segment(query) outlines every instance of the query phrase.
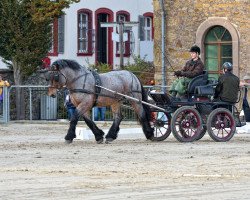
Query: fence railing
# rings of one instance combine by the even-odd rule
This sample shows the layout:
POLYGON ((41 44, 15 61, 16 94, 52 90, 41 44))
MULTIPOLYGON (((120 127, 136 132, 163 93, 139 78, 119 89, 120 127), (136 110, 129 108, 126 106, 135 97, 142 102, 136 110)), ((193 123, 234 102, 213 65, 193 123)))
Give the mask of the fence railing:
MULTIPOLYGON (((64 105, 65 96, 65 92, 59 91, 56 98, 49 97, 47 94, 47 90, 48 86, 38 86, 30 85, 18 86, 14 85, 10 87, 3 87, 3 95, 4 97, 2 107, 2 111, 0 114, 0 123, 6 123, 10 121, 17 120, 17 107, 16 101, 17 89, 21 90, 23 94, 22 105, 23 105, 22 110, 22 117, 21 115, 22 120, 54 120, 67 119, 67 110, 64 105)), ((124 118, 123 120, 133 121, 137 120, 136 115, 134 111, 129 104, 124 104, 122 107, 122 111, 124 118)), ((110 107, 107 107, 105 117, 105 121, 109 121, 113 120, 112 112, 110 107)), ((90 112, 92 119, 94 119, 93 115, 91 110, 90 112)))

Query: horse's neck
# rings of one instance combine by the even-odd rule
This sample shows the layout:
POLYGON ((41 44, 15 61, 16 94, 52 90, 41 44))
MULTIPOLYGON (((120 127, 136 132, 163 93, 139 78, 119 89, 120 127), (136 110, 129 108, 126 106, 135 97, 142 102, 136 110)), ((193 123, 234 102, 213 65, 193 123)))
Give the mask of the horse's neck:
POLYGON ((83 84, 85 84, 87 77, 91 72, 86 69, 82 69, 78 71, 76 71, 65 73, 65 75, 67 78, 67 82, 66 87, 69 88, 76 88, 80 86, 82 87, 83 84))

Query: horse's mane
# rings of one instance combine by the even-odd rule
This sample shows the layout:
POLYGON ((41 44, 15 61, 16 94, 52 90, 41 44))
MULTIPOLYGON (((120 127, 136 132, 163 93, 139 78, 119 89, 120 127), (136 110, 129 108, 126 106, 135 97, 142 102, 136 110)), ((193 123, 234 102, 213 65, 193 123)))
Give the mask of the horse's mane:
POLYGON ((53 62, 52 66, 53 65, 59 66, 60 69, 64 68, 68 68, 67 67, 75 71, 77 71, 83 68, 85 67, 83 67, 75 61, 74 60, 64 59, 60 59, 58 60, 54 62, 53 62))

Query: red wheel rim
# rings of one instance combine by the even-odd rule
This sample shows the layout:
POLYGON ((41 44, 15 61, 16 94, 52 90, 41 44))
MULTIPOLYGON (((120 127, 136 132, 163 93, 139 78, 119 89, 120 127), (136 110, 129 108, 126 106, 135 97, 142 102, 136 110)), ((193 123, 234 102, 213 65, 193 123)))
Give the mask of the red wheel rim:
POLYGON ((234 122, 235 123, 232 117, 232 116, 225 112, 218 112, 214 117, 212 121, 211 128, 214 135, 215 136, 218 138, 223 138, 225 139, 231 136, 232 133, 233 135, 233 127, 235 126, 234 122))
POLYGON ((197 128, 198 129, 200 127, 201 123, 200 119, 196 112, 195 112, 192 110, 187 109, 187 110, 184 111, 180 113, 179 114, 176 121, 176 127, 178 132, 180 132, 180 135, 185 138, 191 138, 195 136, 198 132, 197 128))

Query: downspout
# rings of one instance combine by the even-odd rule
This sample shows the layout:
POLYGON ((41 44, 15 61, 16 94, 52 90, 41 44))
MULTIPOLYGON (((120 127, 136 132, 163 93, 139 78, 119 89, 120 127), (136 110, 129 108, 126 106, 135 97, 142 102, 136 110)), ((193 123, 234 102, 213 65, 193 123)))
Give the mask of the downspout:
POLYGON ((162 91, 165 92, 166 92, 166 74, 165 57, 165 37, 166 29, 165 31, 166 17, 166 12, 164 6, 164 0, 159 0, 160 5, 161 9, 162 13, 161 11, 162 16, 161 23, 161 34, 162 32, 161 39, 161 55, 162 63, 161 61, 162 67, 162 91))

